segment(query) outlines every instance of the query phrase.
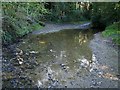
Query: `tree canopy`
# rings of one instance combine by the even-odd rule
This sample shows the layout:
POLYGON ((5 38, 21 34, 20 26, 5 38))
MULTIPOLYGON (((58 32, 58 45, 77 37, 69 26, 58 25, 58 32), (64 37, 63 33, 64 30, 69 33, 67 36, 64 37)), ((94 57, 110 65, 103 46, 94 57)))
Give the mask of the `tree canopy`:
POLYGON ((92 21, 93 25, 93 27, 98 27, 99 29, 99 26, 104 27, 113 23, 114 22, 119 22, 120 20, 120 13, 119 15, 120 9, 120 2, 3 2, 2 5, 2 13, 3 21, 2 25, 3 29, 3 33, 2 37, 3 39, 3 43, 14 41, 15 38, 21 37, 26 34, 34 30, 42 28, 41 27, 41 25, 45 24, 42 22, 62 22, 60 23, 67 22, 76 22, 85 21, 87 20, 92 21))

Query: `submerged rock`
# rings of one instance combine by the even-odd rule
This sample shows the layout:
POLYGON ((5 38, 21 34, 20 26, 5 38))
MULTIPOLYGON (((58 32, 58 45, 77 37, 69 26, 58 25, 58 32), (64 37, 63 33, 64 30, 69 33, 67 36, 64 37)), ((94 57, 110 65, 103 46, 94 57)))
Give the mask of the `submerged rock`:
POLYGON ((67 66, 64 64, 60 64, 61 67, 67 66))
POLYGON ((52 74, 53 72, 49 66, 48 69, 48 74, 52 74))
POLYGON ((39 52, 37 51, 30 51, 31 54, 37 54, 39 52))
POLYGON ((14 54, 19 55, 23 55, 23 51, 21 49, 17 48, 16 49, 16 53, 14 54))
POLYGON ((22 58, 19 56, 17 56, 17 60, 20 65, 23 64, 23 58, 22 58))
POLYGON ((82 59, 81 62, 80 66, 84 68, 87 68, 89 65, 89 61, 86 59, 82 59))
POLYGON ((38 79, 37 84, 38 88, 42 86, 42 82, 39 80, 38 79))

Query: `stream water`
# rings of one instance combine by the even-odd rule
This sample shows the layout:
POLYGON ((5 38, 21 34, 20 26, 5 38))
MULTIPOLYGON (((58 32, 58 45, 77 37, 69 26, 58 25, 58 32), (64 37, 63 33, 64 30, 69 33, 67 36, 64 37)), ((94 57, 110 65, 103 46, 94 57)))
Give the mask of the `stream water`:
MULTIPOLYGON (((15 45, 11 46, 9 50, 5 49, 3 49, 3 69, 2 67, 3 73, 3 88, 7 87, 8 88, 14 88, 18 87, 23 88, 27 87, 28 88, 65 88, 63 87, 70 88, 86 88, 97 87, 101 87, 102 82, 105 80, 103 74, 104 72, 99 69, 99 63, 90 47, 90 43, 93 38, 94 38, 94 34, 90 31, 72 30, 63 30, 58 32, 50 33, 46 34, 36 35, 31 34, 26 37, 19 43, 15 45)), ((119 79, 118 78, 113 76, 114 80, 106 80, 106 81, 111 83, 108 85, 112 85, 112 87, 117 87, 118 83, 115 81, 119 79)), ((103 66, 102 68, 109 68, 104 66, 103 66)))

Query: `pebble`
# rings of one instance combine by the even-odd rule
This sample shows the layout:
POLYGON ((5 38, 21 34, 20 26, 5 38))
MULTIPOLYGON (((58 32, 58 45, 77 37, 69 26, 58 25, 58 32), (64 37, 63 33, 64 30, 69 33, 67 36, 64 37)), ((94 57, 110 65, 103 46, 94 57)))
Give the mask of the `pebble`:
POLYGON ((119 80, 120 78, 120 74, 118 74, 116 75, 119 80))
POLYGON ((42 86, 42 83, 39 79, 37 84, 38 88, 42 86))
POLYGON ((68 56, 64 55, 62 56, 66 58, 68 56))
POLYGON ((51 49, 50 48, 50 52, 57 52, 55 51, 54 51, 51 49))
POLYGON ((115 70, 111 68, 111 71, 113 71, 115 70))
POLYGON ((22 58, 19 56, 17 56, 18 63, 21 65, 22 63, 23 65, 23 58, 22 58))
POLYGON ((54 80, 52 86, 55 87, 59 85, 57 84, 59 84, 57 80, 54 80))
POLYGON ((90 88, 93 88, 93 86, 90 86, 90 88))
POLYGON ((64 64, 60 64, 61 67, 64 67, 66 65, 64 64))
POLYGON ((48 88, 51 88, 51 86, 48 86, 48 88))
POLYGON ((51 52, 54 50, 50 49, 50 53, 51 52))
POLYGON ((80 64, 83 68, 87 68, 89 66, 89 62, 85 59, 83 59, 82 61, 81 59, 81 64, 80 64))
POLYGON ((23 55, 23 51, 21 49, 17 48, 16 49, 16 55, 23 55))
POLYGON ((100 84, 98 85, 102 84, 102 81, 101 81, 97 83, 100 84))
POLYGON ((31 54, 37 54, 39 52, 37 51, 30 51, 31 54))
POLYGON ((67 85, 65 85, 65 88, 67 88, 67 85))
POLYGON ((69 66, 66 66, 66 69, 69 69, 69 66))
POLYGON ((49 66, 48 69, 48 74, 52 74, 53 72, 49 66))
POLYGON ((92 79, 92 85, 95 86, 100 86, 102 82, 102 81, 97 82, 96 79, 92 79))
POLYGON ((41 44, 45 44, 45 42, 44 41, 40 41, 41 44))
POLYGON ((19 61, 20 66, 22 64, 24 63, 21 61, 19 61))
POLYGON ((92 84, 93 86, 97 86, 99 84, 97 82, 93 82, 92 84))
POLYGON ((70 84, 73 85, 73 82, 71 80, 70 84))
POLYGON ((58 58, 57 54, 55 57, 58 58))
POLYGON ((27 55, 29 55, 29 53, 24 53, 27 55))
POLYGON ((22 42, 24 44, 27 42, 22 42))
POLYGON ((104 72, 100 71, 99 70, 98 75, 103 75, 103 73, 104 72))

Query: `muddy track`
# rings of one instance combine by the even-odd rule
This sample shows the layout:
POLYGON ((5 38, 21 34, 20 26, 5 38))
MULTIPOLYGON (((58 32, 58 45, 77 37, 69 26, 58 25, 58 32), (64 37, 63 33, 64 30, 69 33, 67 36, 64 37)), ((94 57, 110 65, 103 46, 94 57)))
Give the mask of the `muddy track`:
POLYGON ((43 34, 52 32, 56 32, 64 29, 89 29, 91 24, 89 21, 88 23, 82 24, 54 24, 46 23, 44 28, 40 30, 35 31, 31 34, 43 34))

